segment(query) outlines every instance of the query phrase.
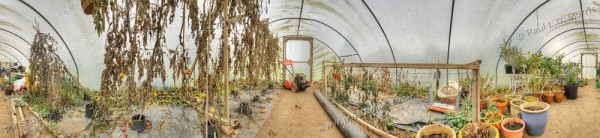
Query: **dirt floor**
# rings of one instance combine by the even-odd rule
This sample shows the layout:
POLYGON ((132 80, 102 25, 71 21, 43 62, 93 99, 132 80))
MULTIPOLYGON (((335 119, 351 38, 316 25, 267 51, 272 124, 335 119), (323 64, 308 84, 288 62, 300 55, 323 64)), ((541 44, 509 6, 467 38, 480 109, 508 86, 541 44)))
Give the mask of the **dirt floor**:
POLYGON ((312 88, 310 88, 306 91, 296 93, 285 90, 279 93, 279 100, 269 118, 262 127, 262 128, 256 137, 260 138, 269 137, 301 137, 314 138, 318 137, 331 138, 339 138, 343 137, 336 127, 329 128, 322 132, 318 129, 322 126, 326 125, 332 121, 323 109, 313 94, 312 88))
POLYGON ((3 91, 0 91, 1 92, 0 95, 0 126, 2 129, 0 133, 0 137, 4 138, 13 137, 14 137, 12 126, 13 122, 11 114, 11 108, 10 97, 6 95, 5 95, 3 91))
POLYGON ((546 138, 587 137, 593 137, 597 138, 600 137, 600 127, 597 126, 600 124, 600 111, 597 106, 600 105, 600 89, 595 88, 595 84, 592 80, 585 88, 580 87, 578 91, 578 98, 575 100, 569 100, 565 98, 562 103, 556 103, 550 104, 548 124, 544 133, 541 137, 546 138))
MULTIPOLYGON (((0 138, 10 138, 15 137, 16 129, 13 125, 11 106, 11 98, 9 95, 5 95, 4 92, 0 90, 0 128, 2 129, 0 133, 0 138)), ((44 126, 32 115, 31 111, 27 108, 23 108, 22 110, 24 113, 24 117, 27 121, 27 131, 24 137, 47 138, 54 138, 53 134, 44 126)))

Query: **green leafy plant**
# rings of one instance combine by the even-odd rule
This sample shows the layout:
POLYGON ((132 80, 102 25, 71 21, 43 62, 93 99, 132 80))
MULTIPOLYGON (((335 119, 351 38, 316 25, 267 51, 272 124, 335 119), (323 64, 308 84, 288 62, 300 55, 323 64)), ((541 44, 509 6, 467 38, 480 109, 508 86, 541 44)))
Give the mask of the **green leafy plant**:
POLYGON ((457 134, 459 131, 463 126, 468 124, 471 123, 472 117, 471 113, 472 111, 471 109, 472 105, 470 101, 471 100, 464 100, 462 106, 460 106, 459 110, 454 114, 446 113, 444 119, 447 125, 453 129, 457 134))
POLYGON ((559 75, 563 69, 562 59, 565 57, 562 54, 555 57, 556 58, 548 57, 543 57, 543 59, 541 63, 540 64, 540 69, 544 72, 549 72, 550 76, 551 76, 550 78, 551 80, 558 79, 559 75))
POLYGON ((484 118, 485 118, 486 122, 497 122, 502 120, 500 120, 501 118, 499 117, 495 115, 497 114, 493 113, 488 113, 490 114, 486 114, 484 118))
POLYGON ((544 58, 541 52, 534 53, 528 52, 528 54, 524 57, 526 57, 524 61, 525 66, 527 67, 528 71, 527 73, 531 73, 534 70, 540 69, 541 64, 544 58))
POLYGON ((518 60, 518 58, 521 54, 522 56, 522 49, 517 46, 513 45, 511 45, 510 41, 506 41, 506 40, 502 42, 498 48, 499 52, 500 50, 501 57, 506 63, 514 67, 520 66, 518 60))
POLYGON ((495 122, 500 121, 500 117, 496 116, 495 115, 496 111, 498 113, 500 113, 500 110, 496 108, 496 107, 489 103, 485 106, 488 107, 482 111, 483 117, 483 119, 489 122, 495 122))
POLYGON ((567 63, 565 66, 566 75, 566 79, 567 83, 572 84, 578 84, 577 76, 580 74, 580 69, 574 66, 573 63, 567 63))

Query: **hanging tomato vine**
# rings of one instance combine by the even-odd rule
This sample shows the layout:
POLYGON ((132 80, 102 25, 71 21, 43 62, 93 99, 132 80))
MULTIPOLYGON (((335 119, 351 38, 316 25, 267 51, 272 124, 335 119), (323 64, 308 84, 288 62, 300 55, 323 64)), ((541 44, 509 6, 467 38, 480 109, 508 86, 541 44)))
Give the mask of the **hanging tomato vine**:
POLYGON ((98 102, 100 122, 110 120, 112 113, 109 109, 114 108, 110 97, 119 96, 118 89, 126 89, 129 104, 140 105, 142 112, 146 101, 152 90, 152 82, 156 79, 161 79, 164 85, 167 77, 163 55, 168 55, 169 68, 173 71, 172 77, 175 84, 180 80, 181 88, 178 97, 185 100, 190 100, 194 90, 208 94, 208 103, 216 102, 219 106, 223 106, 221 99, 223 93, 227 95, 229 79, 240 80, 252 86, 259 86, 271 81, 276 68, 279 49, 277 41, 268 28, 268 20, 260 20, 261 7, 265 7, 263 0, 207 0, 200 3, 196 0, 160 0, 156 1, 144 0, 127 1, 113 0, 95 0, 93 14, 96 33, 106 35, 104 62, 106 67, 102 73, 101 90, 98 102), (166 29, 172 23, 176 16, 181 17, 181 24, 179 32, 179 44, 173 49, 168 49, 166 41, 166 29), (188 33, 191 37, 196 48, 195 57, 189 58, 189 45, 185 43, 188 33), (221 44, 215 52, 211 47, 211 43, 214 39, 220 40, 221 44), (227 56, 230 47, 228 43, 233 45, 234 58, 227 56), (221 38, 215 38, 215 30, 223 30, 221 38), (234 77, 225 77, 232 72, 234 77), (203 9, 199 9, 201 3, 203 9), (181 13, 175 11, 181 9, 181 13), (229 71, 230 67, 234 71, 229 71))

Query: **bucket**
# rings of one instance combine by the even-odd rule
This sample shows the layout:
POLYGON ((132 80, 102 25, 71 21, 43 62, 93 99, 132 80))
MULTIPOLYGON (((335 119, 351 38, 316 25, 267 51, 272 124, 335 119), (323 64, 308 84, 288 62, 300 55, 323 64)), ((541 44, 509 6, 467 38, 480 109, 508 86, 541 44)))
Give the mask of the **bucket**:
POLYGON ((91 104, 86 104, 85 107, 85 117, 87 118, 91 118, 93 117, 94 109, 93 105, 91 104))
POLYGON ((143 132, 144 128, 145 130, 146 124, 146 120, 144 115, 138 114, 133 116, 132 117, 132 123, 133 125, 132 130, 137 131, 139 133, 143 132))

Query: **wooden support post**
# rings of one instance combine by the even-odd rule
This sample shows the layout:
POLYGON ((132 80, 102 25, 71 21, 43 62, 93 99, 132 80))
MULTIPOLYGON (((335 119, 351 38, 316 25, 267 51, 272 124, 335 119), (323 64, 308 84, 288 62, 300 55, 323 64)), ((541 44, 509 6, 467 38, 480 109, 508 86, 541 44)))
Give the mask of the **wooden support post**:
POLYGON ((17 107, 17 111, 19 112, 20 122, 20 128, 21 134, 18 135, 20 136, 24 136, 27 132, 28 131, 27 127, 27 123, 24 117, 23 112, 21 107, 17 107))
POLYGON ((13 102, 11 100, 11 108, 12 110, 11 115, 13 122, 12 127, 13 125, 13 129, 17 130, 15 131, 17 132, 13 131, 13 134, 15 138, 19 138, 20 132, 20 128, 18 124, 20 124, 17 122, 19 122, 16 116, 17 115, 15 107, 13 102))
POLYGON ((326 62, 324 59, 322 66, 322 76, 321 80, 323 81, 321 81, 323 86, 322 87, 322 91, 326 93, 328 93, 327 87, 328 83, 327 81, 326 66, 326 62))
POLYGON ((225 115, 224 119, 228 121, 229 121, 229 99, 230 95, 229 80, 229 47, 228 43, 229 41, 228 37, 229 33, 229 21, 228 23, 229 16, 229 12, 228 14, 229 8, 229 0, 225 0, 223 3, 223 16, 222 20, 223 26, 223 39, 222 37, 223 42, 222 46, 223 50, 223 64, 224 78, 223 78, 225 90, 224 105, 225 103, 225 115))
POLYGON ((440 76, 441 74, 439 69, 436 69, 435 74, 436 78, 435 79, 436 83, 435 87, 434 92, 438 90, 439 88, 440 83, 439 85, 440 76))
POLYGON ((308 61, 310 73, 309 76, 310 74, 310 82, 314 82, 313 77, 314 72, 313 69, 313 59, 314 61, 313 57, 314 51, 313 43, 313 39, 309 39, 311 40, 306 40, 309 42, 310 46, 310 57, 308 61))
MULTIPOLYGON (((480 85, 479 73, 479 69, 473 69, 473 72, 472 72, 475 84, 471 86, 473 86, 472 95, 472 112, 473 110, 472 122, 478 122, 480 117, 479 118, 480 110, 479 112, 480 106, 480 88, 479 83, 480 85)), ((479 68, 480 61, 480 59, 478 64, 477 62, 477 68, 479 68)))

